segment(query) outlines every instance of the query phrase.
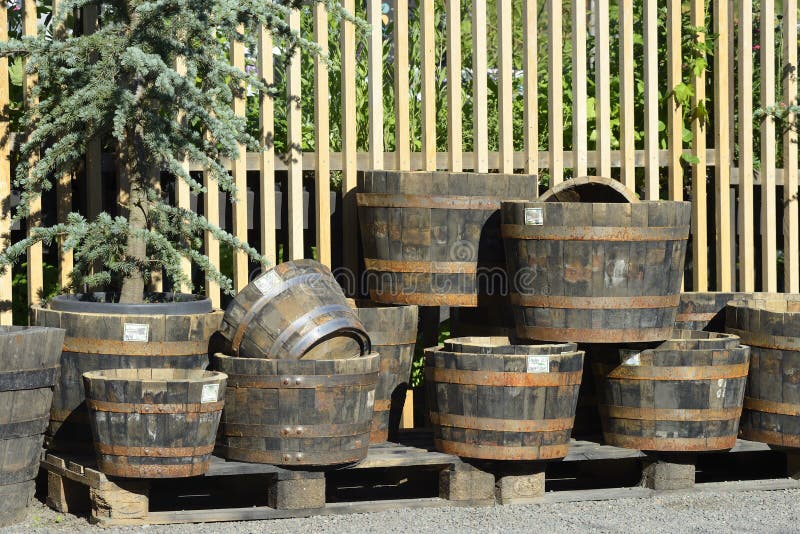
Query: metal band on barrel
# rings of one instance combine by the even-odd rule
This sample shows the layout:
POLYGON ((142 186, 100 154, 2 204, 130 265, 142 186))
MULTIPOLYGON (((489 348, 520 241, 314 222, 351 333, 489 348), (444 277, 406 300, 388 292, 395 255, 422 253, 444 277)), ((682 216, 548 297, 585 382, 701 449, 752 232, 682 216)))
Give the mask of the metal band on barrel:
POLYGON ((506 419, 467 416, 444 413, 430 412, 430 420, 433 425, 470 429, 507 432, 549 432, 573 429, 574 417, 532 420, 506 419))
POLYGON ((538 386, 564 386, 579 385, 581 381, 582 371, 570 372, 552 372, 532 373, 481 371, 469 371, 453 369, 426 367, 425 372, 426 379, 441 383, 486 386, 506 386, 515 387, 538 386))
POLYGON ((529 295, 516 293, 510 293, 510 300, 513 305, 542 308, 579 309, 642 309, 669 308, 677 306, 681 295, 625 297, 587 297, 565 296, 529 295))

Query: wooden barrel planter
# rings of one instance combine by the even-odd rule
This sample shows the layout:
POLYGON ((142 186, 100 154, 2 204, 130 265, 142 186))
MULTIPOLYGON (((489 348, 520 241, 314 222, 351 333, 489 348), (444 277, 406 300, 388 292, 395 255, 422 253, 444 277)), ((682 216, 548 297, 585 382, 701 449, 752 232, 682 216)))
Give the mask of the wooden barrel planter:
POLYGON ((213 357, 213 366, 229 376, 226 406, 223 413, 219 451, 225 457, 232 460, 288 466, 334 466, 358 462, 366 456, 369 444, 380 361, 379 355, 374 353, 363 357, 333 360, 277 360, 233 357, 218 354, 213 357))
POLYGON ((0 527, 7 526, 23 519, 32 500, 35 487, 35 479, 38 473, 44 433, 47 425, 53 395, 52 390, 59 374, 59 359, 64 336, 64 330, 52 328, 9 326, 0 326, 0 527))
POLYGON ((691 216, 691 204, 687 202, 654 201, 629 203, 504 202, 502 209, 502 232, 505 239, 510 286, 510 299, 515 314, 517 334, 520 338, 553 341, 577 341, 583 343, 626 343, 664 340, 670 336, 678 304, 691 216))
POLYGON ((513 311, 507 303, 500 302, 478 307, 454 307, 450 309, 450 334, 454 337, 476 336, 491 337, 516 337, 516 331, 513 311))
POLYGON ((373 350, 380 355, 380 367, 375 394, 374 411, 370 442, 375 443, 383 442, 397 433, 406 397, 416 343, 418 322, 418 309, 416 305, 400 306, 384 306, 363 300, 350 301, 371 339, 373 350))
POLYGON ((699 452, 729 449, 734 446, 737 437, 748 370, 750 349, 740 343, 737 335, 681 330, 675 330, 670 339, 647 348, 618 347, 603 345, 587 349, 593 361, 592 366, 601 394, 600 414, 606 443, 614 446, 649 451, 674 452, 699 452))
POLYGON ((499 345, 489 339, 487 345, 491 352, 475 349, 475 338, 466 342, 453 340, 440 348, 426 349, 426 386, 435 446, 439 451, 469 458, 488 460, 542 460, 562 458, 567 455, 581 378, 584 352, 572 350, 574 345, 541 346, 533 345, 499 345))
POLYGON ((498 211, 502 200, 528 200, 536 197, 538 184, 537 176, 467 173, 388 171, 367 171, 359 174, 357 199, 368 286, 371 299, 376 302, 433 306, 445 305, 474 307, 504 296, 507 283, 498 211))
POLYGON ((744 300, 759 294, 754 293, 732 292, 685 292, 681 294, 675 321, 675 329, 702 330, 713 332, 725 332, 725 321, 726 317, 725 310, 727 303, 734 300, 744 300))
POLYGON ((750 371, 744 401, 744 409, 741 422, 741 436, 745 439, 791 448, 800 448, 800 295, 768 295, 745 300, 732 302, 726 307, 726 331, 740 336, 743 342, 751 347, 750 371))
MULTIPOLYGON (((53 298, 48 308, 33 307, 34 321, 38 325, 64 328, 66 332, 61 360, 61 374, 55 388, 47 439, 48 448, 64 452, 83 454, 93 454, 89 422, 84 400, 82 377, 84 372, 110 369, 133 368, 205 369, 208 365, 209 339, 221 324, 222 311, 213 311, 208 298, 185 295, 176 296, 176 301, 129 305, 81 300, 88 296, 67 295, 53 298)), ((172 295, 153 294, 152 299, 171 300, 172 295)), ((104 294, 93 294, 94 300, 103 300, 104 294)))
POLYGON ((348 358, 370 353, 370 341, 361 322, 349 304, 341 288, 327 267, 313 260, 297 260, 281 263, 262 274, 242 290, 231 302, 225 312, 220 332, 229 343, 225 351, 239 357, 278 359, 329 359, 348 358))
POLYGON ((104 474, 122 477, 145 478, 174 478, 204 475, 208 470, 225 398, 226 376, 219 372, 177 369, 115 369, 89 372, 82 375, 98 467, 104 474))

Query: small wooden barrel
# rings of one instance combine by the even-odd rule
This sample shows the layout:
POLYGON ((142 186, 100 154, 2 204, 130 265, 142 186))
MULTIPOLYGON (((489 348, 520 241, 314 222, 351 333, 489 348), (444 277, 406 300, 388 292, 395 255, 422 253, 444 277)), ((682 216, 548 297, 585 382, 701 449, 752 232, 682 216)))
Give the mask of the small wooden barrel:
POLYGON ((62 355, 60 379, 56 384, 48 431, 47 445, 49 449, 80 454, 93 454, 91 432, 85 405, 82 374, 89 371, 124 368, 204 369, 208 366, 209 338, 220 327, 222 311, 212 311, 210 301, 204 297, 200 301, 147 304, 130 306, 110 303, 82 302, 74 295, 54 297, 49 308, 33 307, 34 321, 37 325, 59 327, 66 330, 62 355), (84 307, 92 311, 81 312, 84 307))
POLYGON ((729 303, 726 312, 726 331, 740 336, 743 342, 751 347, 750 371, 744 401, 744 409, 741 422, 741 436, 745 439, 791 448, 800 448, 800 295, 758 295, 754 298, 729 303))
POLYGON ((496 302, 479 307, 454 307, 450 309, 450 334, 454 337, 476 336, 493 337, 497 336, 504 337, 516 337, 513 309, 504 302, 496 302))
POLYGON ((226 375, 217 372, 175 369, 117 369, 88 372, 82 375, 97 461, 99 469, 107 475, 141 478, 171 478, 198 476, 207 473, 225 399, 226 375))
POLYGON ((380 368, 375 395, 373 420, 370 442, 375 443, 383 442, 397 433, 405 401, 416 344, 418 321, 418 309, 416 305, 404 306, 382 306, 363 300, 354 301, 349 299, 370 337, 373 350, 380 355, 380 368))
MULTIPOLYGON (((450 351, 445 347, 426 350, 426 387, 430 417, 434 430, 434 443, 437 450, 464 457, 491 460, 540 460, 562 458, 567 454, 581 378, 584 353, 579 351, 562 351, 563 346, 544 346, 539 352, 536 345, 527 345, 522 348, 494 345, 494 353, 450 351)), ((453 342, 449 347, 458 348, 460 342, 453 342)))
POLYGON ((228 340, 230 353, 240 357, 276 359, 326 359, 349 358, 370 352, 370 340, 364 328, 329 269, 324 265, 312 260, 297 260, 282 263, 265 272, 244 288, 231 302, 225 312, 220 332, 228 340))
POLYGON ((744 300, 759 294, 754 293, 732 292, 685 292, 681 294, 675 322, 675 329, 702 330, 713 332, 725 332, 725 310, 727 303, 733 300, 744 300))
POLYGON ((224 411, 219 452, 230 460, 290 466, 332 466, 358 462, 366 456, 369 444, 380 361, 379 355, 374 353, 363 357, 333 360, 276 360, 249 358, 239 358, 216 354, 213 359, 214 367, 229 376, 227 403, 224 411))
POLYGON ((676 452, 697 452, 730 449, 736 442, 748 369, 749 347, 741 345, 738 337, 726 334, 680 330, 675 330, 669 340, 646 349, 605 345, 589 350, 594 373, 599 382, 602 401, 600 413, 606 443, 620 447, 651 451, 676 452))
POLYGON ((7 526, 23 519, 33 498, 35 479, 38 473, 44 432, 47 426, 53 394, 52 389, 59 374, 59 359, 64 337, 64 330, 52 328, 12 326, 0 326, 0 527, 7 526))
POLYGON ((388 171, 367 171, 359 174, 357 199, 368 286, 372 300, 384 303, 413 304, 428 306, 477 306, 505 296, 507 283, 498 211, 502 200, 527 200, 536 197, 538 184, 537 176, 467 173, 388 171))
POLYGON ((586 343, 622 343, 664 340, 668 338, 673 327, 678 303, 691 216, 691 204, 687 202, 655 201, 632 203, 610 203, 504 202, 502 209, 502 232, 505 239, 510 286, 510 298, 515 314, 517 334, 520 338, 553 341, 576 341, 586 343))

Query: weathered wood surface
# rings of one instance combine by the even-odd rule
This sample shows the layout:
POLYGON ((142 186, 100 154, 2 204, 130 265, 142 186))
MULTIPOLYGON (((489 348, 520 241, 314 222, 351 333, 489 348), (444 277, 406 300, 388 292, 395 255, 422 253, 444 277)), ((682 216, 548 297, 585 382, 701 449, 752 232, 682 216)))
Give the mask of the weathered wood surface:
POLYGON ((394 307, 377 305, 368 301, 350 301, 356 305, 356 312, 371 340, 373 350, 380 355, 380 367, 375 395, 374 414, 370 442, 380 443, 396 435, 400 423, 409 383, 417 336, 418 320, 418 309, 416 305, 394 307))
POLYGON ((379 355, 374 353, 363 357, 334 360, 273 360, 257 358, 239 358, 216 354, 213 359, 214 368, 229 375, 225 410, 222 417, 220 451, 223 456, 233 460, 280 465, 330 466, 357 462, 366 456, 369 444, 380 361, 379 355))
POLYGON ((348 358, 369 352, 370 343, 362 323, 349 305, 343 291, 327 267, 313 260, 297 260, 282 263, 262 274, 242 290, 231 302, 226 309, 220 332, 229 343, 229 352, 240 357, 279 359, 329 359, 348 358))
POLYGON ((450 332, 453 337, 476 336, 488 336, 515 337, 516 333, 513 311, 505 302, 494 302, 478 307, 454 307, 450 309, 450 332))
MULTIPOLYGON (((434 429, 434 443, 437 450, 464 457, 492 460, 537 460, 563 458, 568 451, 581 377, 584 353, 547 345, 538 353, 535 345, 527 346, 515 354, 517 347, 500 347, 492 354, 476 352, 450 352, 446 347, 426 350, 426 387, 431 419, 434 429)), ((454 342, 452 348, 457 349, 460 343, 454 342)), ((494 345, 489 339, 488 346, 494 345)))
POLYGON ((66 330, 61 358, 61 374, 55 388, 48 432, 48 448, 61 451, 91 454, 92 450, 91 434, 84 398, 82 374, 89 371, 126 368, 205 369, 208 365, 209 339, 219 327, 223 315, 221 311, 188 315, 139 315, 80 313, 33 307, 34 324, 62 328, 66 330), (147 339, 138 341, 131 339, 147 339))
POLYGON ((207 471, 214 446, 225 397, 226 376, 222 373, 208 371, 175 369, 117 369, 84 373, 83 380, 90 423, 99 470, 109 475, 136 478, 168 478, 197 476, 207 471))
POLYGON ((571 179, 553 186, 538 199, 541 202, 559 202, 564 203, 571 202, 594 203, 633 203, 639 200, 635 192, 625 186, 620 182, 613 179, 594 176, 590 177, 584 176, 571 179))
POLYGON ((513 355, 540 355, 559 354, 576 351, 578 346, 574 343, 557 343, 553 344, 522 342, 503 336, 466 336, 450 338, 444 341, 442 349, 447 352, 498 355, 504 354, 513 355))
POLYGON ((38 472, 43 439, 53 395, 52 388, 57 379, 59 370, 59 358, 64 337, 64 330, 52 328, 8 326, 0 326, 0 528, 22 519, 33 497, 34 481, 38 472))
POLYGON ((748 369, 750 348, 741 345, 738 336, 716 333, 676 330, 668 341, 650 346, 622 345, 597 345, 586 349, 593 361, 592 367, 601 395, 600 413, 605 441, 610 445, 647 451, 694 452, 730 449, 736 442, 748 369))
POLYGON ((500 235, 498 211, 502 200, 522 200, 536 198, 538 181, 534 175, 429 172, 365 171, 359 175, 358 195, 359 217, 369 292, 373 301, 400 304, 470 306, 484 305, 486 300, 501 296, 506 285, 502 239, 500 235))
POLYGON ((685 292, 681 295, 675 322, 675 328, 691 330, 703 330, 713 332, 725 332, 725 309, 728 302, 734 300, 742 300, 754 297, 758 293, 736 292, 685 292))
POLYGON ((726 309, 726 330, 741 337, 743 342, 751 347, 750 369, 744 401, 744 409, 741 422, 741 436, 747 439, 785 447, 800 448, 800 295, 763 295, 749 299, 730 303, 726 309))
POLYGON ((663 340, 668 338, 673 326, 678 303, 690 223, 690 202, 655 201, 632 203, 564 203, 542 202, 532 203, 506 202, 502 208, 502 232, 505 239, 511 303, 514 307, 518 337, 526 339, 591 343, 614 343, 663 340))

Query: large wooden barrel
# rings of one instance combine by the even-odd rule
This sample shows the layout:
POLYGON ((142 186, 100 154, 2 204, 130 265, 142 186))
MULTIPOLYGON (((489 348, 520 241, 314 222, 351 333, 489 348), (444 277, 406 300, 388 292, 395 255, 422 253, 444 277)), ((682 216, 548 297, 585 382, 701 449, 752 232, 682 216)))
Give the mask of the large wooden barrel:
POLYGON ((222 373, 209 371, 174 369, 116 369, 88 372, 82 375, 98 467, 104 474, 122 477, 147 478, 172 478, 200 476, 208 471, 223 408, 227 376, 222 373))
POLYGON ((369 444, 380 361, 379 355, 374 353, 363 357, 331 360, 277 360, 233 357, 218 354, 213 357, 214 367, 228 375, 228 391, 222 424, 219 450, 222 455, 231 460, 289 466, 331 466, 358 462, 366 456, 369 444))
POLYGON ((402 413, 411 372, 416 343, 418 322, 418 307, 414 305, 402 306, 388 306, 376 304, 366 300, 351 301, 358 316, 370 337, 373 350, 380 355, 380 367, 374 402, 374 413, 370 442, 375 443, 384 442, 397 432, 402 413))
MULTIPOLYGON (((61 360, 61 374, 55 388, 47 440, 48 448, 64 452, 83 454, 93 454, 88 415, 85 405, 82 374, 89 371, 126 368, 205 369, 208 365, 209 338, 220 327, 222 311, 212 311, 210 301, 205 298, 183 301, 197 298, 186 295, 178 297, 178 301, 137 305, 128 305, 83 301, 76 295, 54 297, 48 308, 33 307, 35 324, 64 328, 66 332, 61 360)), ((101 299, 103 294, 95 294, 96 298, 101 299)))
POLYGON ((744 300, 759 294, 754 293, 732 292, 685 292, 681 294, 675 321, 675 329, 702 330, 713 332, 725 332, 725 310, 727 303, 733 300, 744 300))
POLYGON ((370 342, 362 324, 349 304, 341 288, 325 265, 312 260, 297 260, 281 263, 262 274, 244 288, 231 302, 225 312, 220 332, 228 340, 230 353, 239 357, 278 359, 320 359, 349 358, 370 352, 370 342))
POLYGON ((0 326, 0 528, 22 520, 32 499, 42 449, 43 435, 47 425, 53 395, 52 390, 59 374, 59 359, 65 331, 59 329, 36 327, 0 326))
POLYGON ((502 232, 505 239, 510 286, 510 300, 514 308, 517 332, 520 338, 553 341, 576 341, 584 343, 622 343, 664 340, 668 338, 673 327, 678 303, 691 216, 691 204, 687 202, 654 201, 631 203, 612 203, 504 202, 502 209, 502 232))
POLYGON ((464 457, 489 460, 540 460, 562 458, 567 454, 581 378, 584 352, 574 351, 574 345, 539 346, 533 345, 503 345, 488 339, 485 348, 476 347, 476 338, 452 341, 440 348, 426 349, 426 386, 435 446, 440 451, 464 457))
POLYGON ((740 336, 743 342, 751 347, 750 371, 744 401, 744 409, 741 422, 741 436, 746 439, 783 447, 800 448, 800 295, 765 295, 729 303, 726 312, 726 331, 740 336))
POLYGON ((516 331, 513 311, 507 302, 495 302, 479 307, 454 307, 450 309, 450 334, 454 337, 478 336, 491 337, 516 337, 516 331))
POLYGON ((367 171, 359 174, 357 200, 368 287, 372 300, 385 303, 414 304, 428 306, 477 306, 504 296, 507 283, 498 211, 502 200, 527 200, 537 197, 537 176, 467 173, 388 171, 367 171))
POLYGON ((679 452, 697 452, 730 449, 736 442, 748 369, 749 347, 741 345, 739 338, 733 335, 698 331, 674 330, 670 339, 647 348, 618 347, 603 345, 588 349, 601 394, 600 414, 606 443, 615 446, 650 451, 679 452))

